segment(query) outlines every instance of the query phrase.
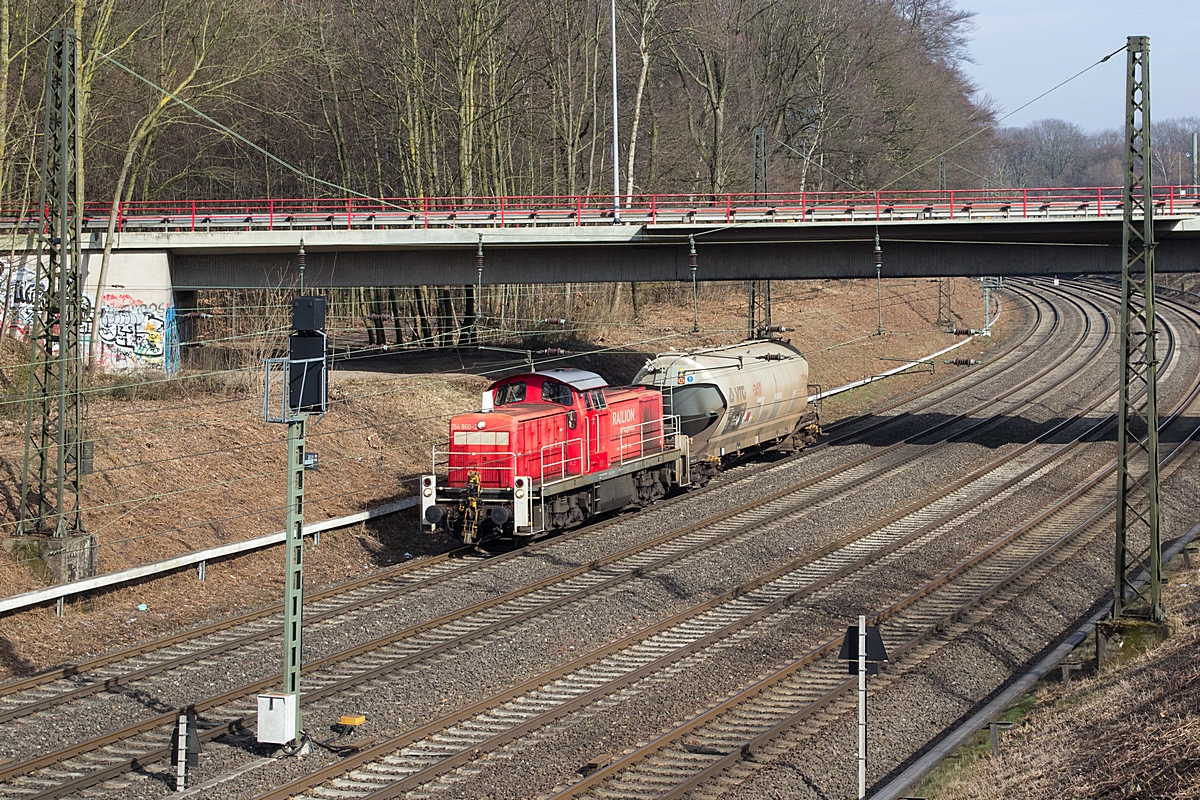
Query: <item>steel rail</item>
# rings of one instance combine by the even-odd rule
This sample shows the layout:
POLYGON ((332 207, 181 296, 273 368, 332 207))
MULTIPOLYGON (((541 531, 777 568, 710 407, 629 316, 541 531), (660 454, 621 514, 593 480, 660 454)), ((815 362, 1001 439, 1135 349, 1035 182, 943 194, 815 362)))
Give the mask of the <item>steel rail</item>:
MULTIPOLYGON (((784 608, 825 589, 866 567, 878 564, 881 559, 919 541, 998 493, 990 491, 987 497, 973 500, 970 506, 952 511, 877 552, 872 553, 794 592, 776 600, 738 621, 615 680, 607 683, 505 731, 439 761, 434 765, 374 791, 354 792, 343 783, 338 791, 374 799, 393 797, 425 784, 440 775, 477 757, 480 753, 493 750, 635 682, 762 620, 784 608)), ((428 733, 445 730, 452 725, 475 716, 462 713, 438 720, 418 731, 410 732, 330 768, 260 796, 258 800, 277 800, 323 783, 330 778, 360 769, 380 756, 411 745, 428 733)), ((771 578, 765 577, 726 593, 729 601, 744 597, 771 578)), ((562 675, 546 675, 532 681, 535 687, 549 684, 562 675)), ((622 644, 647 639, 646 633, 639 632, 623 639, 622 644)), ((689 610, 675 619, 681 622, 695 618, 697 610, 689 610)), ((377 783, 385 780, 384 776, 374 775, 366 783, 377 783)), ((1022 481, 1041 468, 1040 464, 1024 473, 1022 481)), ((594 654, 589 654, 578 661, 595 661, 594 654)), ((493 698, 489 708, 498 706, 502 698, 493 698)), ((791 564, 785 571, 794 572, 797 565, 791 564)), ((1045 460, 1056 460, 1060 454, 1056 454, 1045 460)), ((829 649, 838 645, 836 641, 829 644, 829 649)), ((1111 418, 1102 424, 1111 425, 1111 418)))
MULTIPOLYGON (((204 738, 215 738, 215 735, 219 735, 224 732, 225 725, 222 725, 222 729, 216 731, 212 737, 206 735, 204 738)), ((211 707, 210 704, 206 702, 206 703, 200 705, 207 707, 211 707)), ((138 759, 143 763, 148 760, 145 758, 138 759)), ((33 766, 32 764, 23 765, 27 767, 33 766)), ((361 681, 361 675, 359 679, 361 681)), ((200 707, 198 705, 198 710, 200 707)), ((242 720, 243 722, 246 720, 242 720)), ((678 533, 675 534, 678 535, 678 533)))
MULTIPOLYGON (((736 694, 718 706, 692 719, 567 788, 550 796, 554 800, 576 797, 619 774, 622 770, 648 759, 703 726, 762 694, 764 690, 781 682, 803 667, 828 654, 841 642, 834 638, 801 659, 736 694)), ((849 678, 814 701, 751 739, 737 743, 716 761, 709 764, 700 771, 657 796, 658 800, 681 797, 717 776, 742 759, 747 758, 851 689, 856 683, 856 678, 849 678)), ((1027 572, 1085 531, 1093 530, 1092 538, 1099 535, 1098 523, 1108 520, 1116 502, 1110 501, 1037 556, 1029 560, 998 585, 972 596, 969 607, 979 605, 1027 572)), ((1015 538, 1025 534, 1082 499, 1095 488, 1112 477, 1116 462, 1112 460, 1081 486, 1020 526, 1007 536, 980 553, 975 559, 988 555, 1015 538)), ((890 659, 893 664, 967 612, 965 607, 928 626, 923 632, 892 651, 890 659)), ((1160 426, 1164 431, 1182 417, 1183 411, 1195 404, 1200 391, 1200 378, 1195 378, 1189 394, 1169 419, 1160 426)), ((1164 459, 1164 463, 1172 462, 1193 443, 1200 430, 1198 426, 1187 432, 1175 449, 1164 459)), ((894 606, 874 617, 871 624, 877 625, 896 611, 894 606)))
MULTIPOLYGON (((538 606, 391 662, 304 694, 304 701, 309 703, 403 668, 469 642, 579 600, 629 579, 637 578, 716 545, 743 536, 810 506, 811 499, 803 499, 744 525, 604 580, 538 606)), ((663 535, 654 540, 539 581, 353 648, 304 665, 305 675, 450 623, 461 621, 465 616, 505 604, 544 588, 596 570, 635 554, 681 538, 689 533, 721 523, 751 509, 757 509, 802 490, 842 471, 836 470, 740 507, 663 535)), ((155 728, 172 724, 177 713, 173 711, 60 751, 0 769, 0 783, 155 728)), ((128 770, 170 756, 170 742, 159 749, 87 774, 31 798, 56 797, 90 786, 128 770)), ((853 534, 810 553, 799 560, 802 564, 822 557, 929 504, 928 496, 853 534)), ((213 710, 278 683, 278 674, 248 686, 190 705, 197 713, 213 710)), ((1012 451, 1009 455, 946 487, 935 499, 963 487, 1034 446, 1036 440, 1012 451)), ((201 742, 250 725, 252 716, 244 715, 200 732, 201 742)), ((1039 438, 1048 438, 1078 420, 1078 415, 1043 433, 1039 438)), ((753 583, 773 579, 798 567, 795 562, 753 583)), ((835 487, 826 497, 850 491, 868 477, 844 487, 835 487)), ((996 422, 995 418, 974 424, 971 430, 996 422)))
MULTIPOLYGON (((827 641, 801 659, 733 696, 718 706, 610 765, 611 773, 596 773, 597 781, 591 782, 591 776, 567 790, 550 796, 555 800, 577 797, 608 778, 615 778, 620 771, 647 759, 708 724, 717 723, 722 716, 754 700, 765 691, 783 683, 805 668, 814 666, 817 661, 829 661, 843 639, 839 637, 827 641)), ((750 739, 739 742, 718 760, 669 790, 656 796, 656 800, 680 798, 723 772, 738 761, 754 757, 767 745, 856 687, 857 677, 846 678, 815 701, 750 739)), ((925 626, 921 632, 897 645, 890 634, 889 667, 902 663, 907 655, 1052 556, 1060 555, 1063 547, 1091 528, 1101 515, 1094 515, 1091 519, 1068 534, 1055 540, 1037 555, 1029 559, 999 582, 970 596, 968 601, 925 626)), ((985 551, 928 584, 919 592, 870 618, 868 624, 878 626, 966 571, 980 564, 991 552, 985 551)), ((1106 473, 1093 477, 1085 486, 1089 490, 1111 475, 1111 468, 1106 473)), ((1027 533, 1034 525, 1029 522, 1008 536, 1012 538, 1027 533)), ((840 662, 827 671, 839 671, 844 668, 840 662)), ((1081 488, 1071 494, 1072 500, 1084 492, 1081 488)), ((992 546, 1012 544, 1007 539, 992 546)), ((1038 518, 1049 516, 1048 511, 1038 518)))
MULTIPOLYGON (((1116 502, 1110 501, 1068 533, 1053 542, 1050 547, 1023 564, 1004 581, 972 597, 969 605, 939 620, 891 651, 888 663, 894 664, 958 620, 971 608, 979 606, 1053 555, 1060 554, 1059 564, 1070 556, 1059 551, 1069 544, 1075 546, 1075 551, 1109 530, 1109 525, 1116 502)), ((656 800, 676 800, 718 776, 735 763, 753 754, 792 729, 826 705, 852 689, 857 683, 857 678, 851 678, 824 696, 818 704, 800 710, 732 750, 700 772, 657 796, 656 800)), ((670 732, 612 765, 618 771, 636 760, 642 760, 730 710, 749 700, 777 682, 775 676, 786 677, 782 671, 741 692, 718 707, 670 732)), ((1022 534, 1045 522, 1071 504, 1081 502, 1084 497, 1112 477, 1117 462, 1112 461, 1079 488, 1014 531, 1009 537, 1022 534)), ((1196 452, 1195 439, 1200 430, 1199 425, 1191 430, 1164 460, 1164 465, 1175 462, 1180 454, 1196 452)), ((563 800, 581 794, 574 786, 569 790, 552 795, 553 800, 563 800)), ((889 609, 874 617, 871 624, 877 625, 889 616, 893 609, 889 609)), ((826 643, 826 654, 839 643, 841 639, 826 643)), ((1195 400, 1198 384, 1193 389, 1189 404, 1195 400)), ((1178 413, 1160 428, 1165 430, 1178 413)), ((1131 568, 1141 570, 1141 565, 1131 568)))
MULTIPOLYGON (((263 795, 262 799, 283 797, 307 786, 318 784, 335 774, 341 774, 371 761, 373 757, 386 752, 391 752, 414 741, 413 737, 425 730, 441 730, 447 727, 448 719, 443 718, 416 732, 407 733, 397 739, 382 744, 359 756, 353 757, 349 763, 345 762, 335 765, 330 772, 323 771, 303 781, 294 782, 276 791, 263 795)), ((390 797, 428 781, 430 770, 425 770, 417 775, 410 776, 401 781, 391 785, 385 790, 363 795, 373 797, 390 797)), ((526 731, 547 723, 547 717, 539 717, 505 733, 487 743, 488 750, 506 741, 510 741, 526 731)), ((440 773, 471 758, 484 748, 484 744, 479 744, 453 757, 439 761, 435 770, 440 773)), ((552 718, 557 718, 586 702, 596 692, 611 693, 614 684, 610 683, 604 687, 600 687, 586 697, 571 701, 567 706, 556 709, 552 718)), ((785 598, 793 602, 800 596, 819 589, 829 584, 834 578, 830 577, 785 598)), ((940 519, 922 527, 921 532, 927 534, 946 523, 946 519, 940 519)), ((732 597, 743 596, 754 587, 747 585, 734 590, 730 593, 732 597)), ((556 671, 548 675, 543 675, 534 681, 538 686, 556 678, 556 671)), ((882 555, 877 553, 860 561, 854 571, 866 564, 877 560, 882 555)), ((1061 457, 1061 452, 1073 448, 1074 444, 1060 449, 1055 456, 1048 457, 1045 461, 1053 461, 1061 457)), ((1109 417, 1103 422, 1093 427, 1091 433, 1097 429, 1111 424, 1113 418, 1109 417)), ((637 632, 626 639, 645 639, 647 632, 637 632)), ((966 511, 961 509, 946 516, 954 519, 966 511)), ((590 654, 575 661, 594 660, 596 654, 590 654)), ((493 697, 490 705, 495 705, 505 699, 493 697)), ((759 581, 770 581, 771 575, 752 582, 761 585, 759 581)), ((474 715, 463 712, 453 717, 462 718, 474 715)), ((889 551, 900 548, 904 543, 896 543, 889 551)), ((1015 453, 1001 460, 1007 461, 1017 457, 1015 453)), ((784 568, 788 572, 796 568, 794 564, 784 568)), ((695 610, 684 614, 690 618, 696 614, 695 610)), ((1025 478, 1034 471, 1038 468, 1031 468, 1026 473, 1025 478)), ((986 498, 974 500, 975 503, 986 502, 986 498)), ((915 507, 925 507, 927 503, 917 503, 915 507)), ((478 707, 473 707, 467 711, 478 711, 478 707)), ((997 492, 991 492, 988 496, 993 497, 997 492)), ((513 690, 502 694, 508 696, 513 690)), ((838 572, 842 575, 846 574, 844 570, 838 572)), ((947 493, 952 492, 952 487, 947 493)))
MULTIPOLYGON (((282 605, 272 606, 237 615, 202 626, 117 650, 82 662, 70 663, 18 680, 0 684, 0 698, 57 680, 75 678, 110 663, 117 662, 199 638, 275 614, 281 613, 282 605)), ((468 554, 472 548, 463 547, 409 564, 399 565, 349 582, 338 584, 307 596, 305 602, 318 602, 377 582, 388 581, 399 573, 425 568, 444 560, 468 554)), ((871 414, 852 416, 829 424, 830 431, 867 419, 871 416, 919 400, 969 377, 978 379, 957 387, 961 391, 965 391, 1019 365, 1022 361, 1016 360, 1003 367, 999 371, 979 377, 978 367, 933 385, 875 409, 871 414)), ((1038 316, 1021 338, 1009 343, 997 355, 997 360, 1009 355, 1026 343, 1037 329, 1042 311, 1035 303, 1031 303, 1038 316)), ((903 417, 893 417, 861 430, 810 446, 806 451, 810 452, 893 423, 903 417)), ((582 535, 583 531, 567 531, 555 540, 561 542, 577 535, 582 535)), ((492 555, 492 564, 513 557, 515 553, 492 555)), ((12 711, 0 712, 0 723, 14 718, 12 711)), ((523 549, 527 553, 540 546, 545 546, 546 539, 523 549)), ((655 505, 655 509, 659 509, 681 498, 672 498, 655 505)), ((697 492, 690 492, 691 498, 717 487, 710 487, 697 492)), ((115 682, 108 682, 107 688, 127 682, 118 678, 115 682)), ((178 665, 186 662, 168 662, 163 670, 178 665)), ((790 460, 793 456, 771 465, 775 467, 790 460)), ((201 656, 212 655, 212 650, 205 650, 201 656)), ((916 410, 928 408, 931 402, 916 410)))
MULTIPOLYGON (((279 613, 280 606, 275 606, 128 648, 78 664, 72 664, 0 687, 0 698, 68 677, 81 677, 86 671, 195 639, 279 613)), ((267 638, 275 633, 269 630, 254 633, 197 652, 170 659, 117 676, 102 678, 95 683, 79 687, 0 711, 0 723, 74 699, 109 689, 267 638)), ((476 563, 447 575, 443 573, 370 596, 343 606, 339 613, 348 613, 364 606, 386 601, 400 594, 416 590, 442 579, 448 579, 520 555, 519 550, 493 557, 491 563, 476 563)), ((368 576, 318 592, 308 602, 316 602, 395 576, 391 574, 368 576)), ((403 572, 429 567, 450 558, 465 555, 471 548, 460 549, 392 569, 403 572)), ((819 443, 818 447, 839 443, 903 419, 904 415, 879 422, 849 434, 819 443)), ((951 380, 898 401, 880 411, 913 401, 965 378, 967 374, 960 374, 951 380)), ((963 387, 959 387, 960 392, 986 381, 1021 363, 1018 359, 997 371, 963 387)), ((1008 355, 1024 344, 1036 331, 1036 321, 1023 338, 1003 352, 1008 355)), ((310 617, 310 621, 318 621, 339 614, 336 608, 310 617)), ((862 416, 832 424, 831 429, 859 421, 862 416)), ((560 542, 584 532, 573 531, 556 538, 560 542)), ((1040 320, 1041 310, 1036 304, 1032 304, 1040 320)), ((1045 337, 1057 329, 1058 319, 1045 337)), ((1008 392, 993 399, 1000 400, 1013 392, 1008 392)), ((966 414, 978 412, 982 408, 978 406, 966 414)), ((545 539, 533 546, 544 546, 545 539)), ((937 428, 931 428, 922 433, 928 434, 937 428)), ((657 509, 670 503, 658 503, 657 509)), ((525 548, 526 554, 535 548, 525 548)))
MULTIPOLYGON (((359 795, 373 799, 391 797, 411 790, 487 751, 491 751, 537 728, 541 727, 635 682, 762 620, 771 614, 829 587, 928 535, 946 523, 946 517, 957 518, 966 512, 960 509, 922 527, 880 551, 873 552, 798 590, 776 600, 738 621, 735 627, 725 627, 642 667, 504 732, 389 786, 385 789, 359 795)), ((280 800, 361 767, 382 755, 392 753, 432 733, 436 733, 511 699, 519 693, 551 683, 566 674, 556 669, 468 709, 442 718, 304 778, 259 796, 256 800, 280 800)), ((794 562, 778 571, 731 590, 714 599, 723 603, 743 597, 755 589, 801 566, 794 562)), ((575 668, 616 651, 608 649, 614 646, 626 647, 661 631, 656 627, 648 631, 636 632, 598 651, 584 655, 567 665, 575 668)), ((710 602, 681 613, 666 621, 674 625, 691 620, 717 604, 710 602)), ((839 639, 825 645, 820 652, 825 652, 837 646, 839 639)))
MULTIPOLYGON (((925 410, 928 406, 911 411, 907 411, 897 416, 871 422, 869 421, 882 413, 907 403, 903 399, 882 408, 873 410, 870 414, 863 415, 838 421, 847 425, 862 421, 870 423, 862 427, 853 429, 845 434, 823 441, 821 445, 829 446, 858 438, 865 434, 910 417, 919 411, 925 410)), ((943 386, 953 386, 959 394, 989 381, 1023 363, 1023 358, 1006 364, 999 370, 985 375, 973 384, 958 386, 950 382, 943 386)), ((1051 338, 1058 329, 1061 323, 1055 307, 1051 306, 1057 313, 1050 329, 1042 338, 1041 343, 1033 346, 1035 350, 1051 338)), ((1090 329, 1090 319, 1075 299, 1068 296, 1059 295, 1067 302, 1075 305, 1083 314, 1085 327, 1080 342, 1090 329)), ((1039 378, 1058 365, 1052 364, 1035 375, 1034 379, 1039 378)), ((1022 346, 1031 338, 1034 331, 1033 328, 1017 347, 1022 346)), ((976 373, 988 363, 973 368, 971 372, 976 373)), ((1025 381, 1016 388, 1023 388, 1031 381, 1025 381)), ((999 395, 996 399, 1004 399, 1010 392, 999 395)), ((1037 322, 1040 323, 1040 309, 1033 305, 1039 314, 1037 322)), ((1078 347, 1073 347, 1067 355, 1072 354, 1078 347)), ((915 439, 925 434, 918 434, 915 439)), ((1104 323, 1108 325, 1107 316, 1104 323)))
MULTIPOLYGON (((267 639, 279 636, 278 625, 274 625, 207 647, 199 651, 186 653, 109 677, 98 677, 94 682, 74 687, 46 697, 29 701, 0 711, 0 724, 33 713, 118 687, 267 639)), ((305 622, 310 625, 344 616, 367 607, 384 603, 406 594, 455 578, 479 568, 486 559, 480 558, 451 571, 444 571, 388 588, 383 585, 405 574, 367 577, 322 591, 306 602, 315 604, 327 598, 338 597, 365 587, 380 587, 379 591, 324 610, 306 609, 305 622)), ((421 561, 419 572, 469 555, 473 548, 467 546, 421 561)), ((282 608, 278 606, 271 609, 246 615, 241 622, 262 620, 280 613, 282 608)), ((197 637, 195 632, 189 631, 168 638, 169 644, 194 641, 197 637)), ((202 629, 228 630, 229 626, 215 623, 202 629)))
MULTIPOLYGON (((57 680, 77 677, 86 672, 118 661, 138 656, 269 616, 282 613, 283 605, 279 603, 191 629, 131 646, 81 662, 67 664, 21 679, 0 685, 0 698, 57 680)), ((319 601, 378 582, 383 582, 455 557, 469 554, 472 548, 464 547, 416 561, 391 566, 373 574, 337 584, 306 596, 306 603, 319 601)), ((12 719, 0 713, 0 722, 12 719)))

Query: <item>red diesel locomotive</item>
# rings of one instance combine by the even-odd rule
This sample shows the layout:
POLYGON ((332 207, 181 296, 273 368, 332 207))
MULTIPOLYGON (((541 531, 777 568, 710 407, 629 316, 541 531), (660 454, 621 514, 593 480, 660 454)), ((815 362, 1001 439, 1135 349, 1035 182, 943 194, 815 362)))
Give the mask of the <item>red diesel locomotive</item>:
POLYGON ((421 477, 422 520, 428 530, 447 529, 469 543, 493 536, 527 537, 576 525, 597 514, 651 503, 676 486, 702 485, 743 454, 778 446, 802 447, 816 440, 820 428, 808 381, 808 363, 790 343, 767 338, 685 352, 673 351, 648 360, 629 387, 611 387, 595 373, 574 369, 555 369, 518 375, 498 381, 484 395, 483 411, 453 416, 448 445, 434 450, 433 473, 421 477))
POLYGON ((495 383, 484 396, 484 410, 452 417, 448 450, 434 450, 434 471, 445 468, 443 482, 434 474, 422 476, 422 520, 428 530, 453 530, 467 543, 499 535, 523 537, 574 526, 597 514, 632 506, 644 506, 664 496, 672 486, 689 483, 688 437, 678 433, 678 420, 663 412, 663 393, 647 386, 611 387, 597 374, 577 369, 554 369, 509 377, 495 383))

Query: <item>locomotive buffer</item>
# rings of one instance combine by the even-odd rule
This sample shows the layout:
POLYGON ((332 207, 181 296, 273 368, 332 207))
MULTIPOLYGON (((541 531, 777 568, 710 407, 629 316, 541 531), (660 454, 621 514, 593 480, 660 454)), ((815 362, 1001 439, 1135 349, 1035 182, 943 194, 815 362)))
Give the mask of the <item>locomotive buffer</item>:
POLYGON ((258 741, 301 750, 303 738, 299 683, 302 655, 304 471, 315 468, 315 458, 305 452, 306 428, 310 415, 323 416, 327 407, 327 339, 325 331, 326 298, 317 296, 301 296, 293 300, 292 334, 289 338, 289 357, 265 360, 264 420, 268 422, 288 425, 288 455, 286 511, 284 593, 283 679, 282 692, 258 695, 258 741), (277 384, 276 399, 272 395, 272 384, 277 384))

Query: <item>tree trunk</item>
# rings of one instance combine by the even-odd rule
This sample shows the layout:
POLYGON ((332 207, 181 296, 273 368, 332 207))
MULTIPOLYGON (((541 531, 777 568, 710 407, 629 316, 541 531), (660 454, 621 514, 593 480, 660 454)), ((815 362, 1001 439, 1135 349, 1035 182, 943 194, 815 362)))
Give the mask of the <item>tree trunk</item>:
POLYGON ((413 287, 413 299, 414 315, 419 333, 420 347, 431 347, 435 345, 432 325, 426 308, 426 291, 424 287, 413 287))
POLYGON ((392 318, 394 330, 395 344, 400 345, 404 344, 402 321, 402 316, 394 287, 389 287, 387 291, 388 308, 392 318))
POLYGON ((473 347, 478 344, 477 333, 477 307, 476 286, 467 284, 464 289, 463 337, 462 341, 465 345, 473 347))
POLYGON ((457 322, 452 300, 448 287, 438 287, 437 291, 438 309, 438 344, 444 348, 453 344, 453 334, 457 322))
POLYGON ((365 289, 361 288, 354 288, 352 291, 354 316, 363 320, 367 338, 367 344, 369 347, 375 345, 374 329, 369 314, 369 308, 366 304, 364 298, 365 289))
POLYGON ((648 75, 651 56, 647 28, 651 21, 650 17, 655 13, 656 2, 647 4, 641 23, 641 29, 639 39, 639 53, 641 61, 641 67, 635 96, 628 151, 626 196, 633 195, 635 159, 642 103, 648 75))
POLYGON ((381 288, 372 288, 372 301, 371 305, 375 326, 375 336, 377 345, 384 346, 387 344, 387 337, 383 318, 386 316, 386 312, 381 288))

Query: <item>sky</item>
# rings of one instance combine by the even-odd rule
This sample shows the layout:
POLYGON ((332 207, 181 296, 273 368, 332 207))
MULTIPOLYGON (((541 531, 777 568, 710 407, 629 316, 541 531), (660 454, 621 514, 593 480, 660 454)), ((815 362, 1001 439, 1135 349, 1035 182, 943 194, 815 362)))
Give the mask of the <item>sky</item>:
MULTIPOLYGON (((978 86, 980 95, 992 97, 1001 115, 1014 111, 1032 99, 1124 45, 1128 35, 1150 36, 1151 120, 1200 115, 1200 0, 958 0, 958 7, 977 13, 969 51, 974 62, 963 66, 978 86)), ((1040 119, 1057 118, 1072 122, 1089 132, 1123 127, 1126 55, 1122 52, 1005 120, 1002 126, 1021 126, 1040 119)))

